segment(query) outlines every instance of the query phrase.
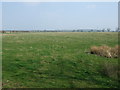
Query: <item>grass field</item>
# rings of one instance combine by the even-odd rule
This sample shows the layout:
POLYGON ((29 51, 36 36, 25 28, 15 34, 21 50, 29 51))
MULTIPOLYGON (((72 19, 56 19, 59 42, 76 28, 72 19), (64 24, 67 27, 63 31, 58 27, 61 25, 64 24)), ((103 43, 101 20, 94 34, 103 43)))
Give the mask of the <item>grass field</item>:
POLYGON ((0 34, 0 89, 2 89, 2 34, 0 34))
POLYGON ((108 58, 99 56, 92 54, 85 53, 85 51, 89 51, 90 47, 96 45, 96 46, 107 45, 113 47, 118 44, 118 33, 116 32, 64 32, 42 32, 38 33, 29 33, 7 34, 3 34, 2 49, 2 54, 3 62, 2 66, 3 70, 3 87, 10 88, 35 88, 33 87, 42 88, 118 88, 119 84, 117 79, 113 77, 110 77, 104 73, 108 71, 103 71, 104 66, 108 64, 113 65, 117 65, 118 63, 118 59, 116 58, 108 58))

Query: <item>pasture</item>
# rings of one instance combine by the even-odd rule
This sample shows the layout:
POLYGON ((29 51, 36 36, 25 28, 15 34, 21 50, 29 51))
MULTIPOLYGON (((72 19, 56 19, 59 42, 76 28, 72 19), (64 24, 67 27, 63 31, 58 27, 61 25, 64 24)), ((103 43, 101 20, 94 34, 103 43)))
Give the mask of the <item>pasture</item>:
POLYGON ((93 46, 97 46, 106 45, 112 47, 119 44, 118 43, 118 33, 116 32, 40 32, 36 33, 23 33, 3 34, 2 37, 2 65, 3 73, 2 71, 3 77, 3 87, 6 88, 60 88, 118 88, 119 85, 117 76, 115 75, 114 74, 114 66, 118 66, 118 59, 116 58, 109 58, 98 56, 93 54, 85 53, 93 46), (105 73, 108 72, 107 74, 105 73))

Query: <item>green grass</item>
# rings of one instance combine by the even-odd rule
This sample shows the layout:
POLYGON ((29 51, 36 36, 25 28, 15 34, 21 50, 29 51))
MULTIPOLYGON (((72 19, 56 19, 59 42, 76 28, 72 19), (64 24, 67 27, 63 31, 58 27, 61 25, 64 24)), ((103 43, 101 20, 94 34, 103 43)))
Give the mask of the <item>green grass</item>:
POLYGON ((0 34, 0 89, 2 89, 2 34, 0 34))
POLYGON ((118 83, 116 79, 109 77, 105 75, 101 72, 101 65, 105 63, 112 63, 117 65, 118 63, 118 59, 112 58, 107 58, 94 55, 85 53, 85 51, 89 50, 91 46, 97 45, 95 46, 107 45, 113 47, 118 44, 118 36, 116 32, 106 32, 102 33, 94 32, 54 32, 55 33, 49 32, 41 32, 39 33, 35 33, 13 34, 3 35, 3 40, 2 42, 3 46, 2 50, 3 50, 2 54, 3 62, 2 69, 3 67, 3 87, 8 88, 16 88, 14 87, 21 88, 25 87, 28 88, 35 88, 33 87, 42 88, 118 88, 118 83))

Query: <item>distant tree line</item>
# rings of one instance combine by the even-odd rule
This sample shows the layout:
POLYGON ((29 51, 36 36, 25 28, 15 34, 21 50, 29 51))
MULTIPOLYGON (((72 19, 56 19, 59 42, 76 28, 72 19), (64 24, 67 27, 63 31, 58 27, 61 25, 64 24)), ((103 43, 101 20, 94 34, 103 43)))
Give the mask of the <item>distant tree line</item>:
POLYGON ((10 30, 11 31, 6 30, 2 30, 1 32, 0 30, 0 33, 13 33, 24 32, 31 32, 29 31, 22 31, 10 30))
POLYGON ((113 31, 109 28, 100 30, 92 29, 87 29, 89 30, 84 29, 74 30, 29 30, 31 31, 27 30, 4 30, 0 31, 0 33, 18 33, 22 32, 20 33, 31 32, 120 32, 120 28, 118 26, 118 29, 117 27, 115 31, 113 31))

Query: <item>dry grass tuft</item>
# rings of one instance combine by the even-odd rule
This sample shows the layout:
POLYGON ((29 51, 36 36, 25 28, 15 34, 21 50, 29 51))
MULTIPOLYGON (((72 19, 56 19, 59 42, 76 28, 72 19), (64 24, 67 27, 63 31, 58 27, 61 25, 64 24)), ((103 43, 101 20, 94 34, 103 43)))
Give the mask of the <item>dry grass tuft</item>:
POLYGON ((100 47, 94 46, 90 48, 90 52, 91 54, 95 54, 101 56, 103 56, 109 58, 118 58, 120 54, 120 46, 116 45, 118 46, 113 47, 113 48, 105 45, 103 46, 98 46, 100 47))
POLYGON ((120 74, 119 70, 119 66, 118 65, 107 62, 101 65, 102 69, 102 73, 107 76, 115 79, 119 79, 118 78, 120 74))

